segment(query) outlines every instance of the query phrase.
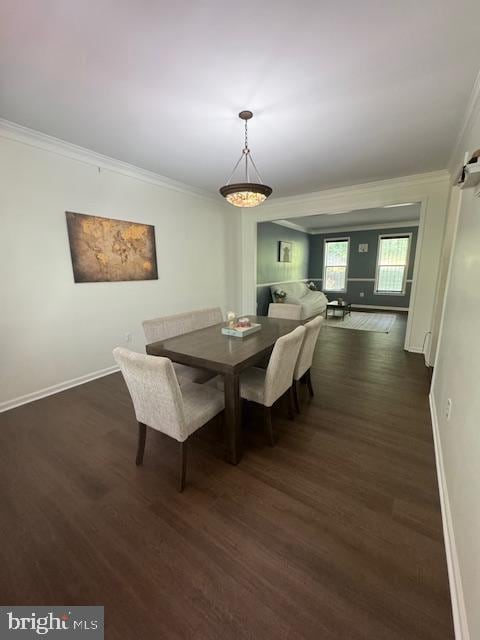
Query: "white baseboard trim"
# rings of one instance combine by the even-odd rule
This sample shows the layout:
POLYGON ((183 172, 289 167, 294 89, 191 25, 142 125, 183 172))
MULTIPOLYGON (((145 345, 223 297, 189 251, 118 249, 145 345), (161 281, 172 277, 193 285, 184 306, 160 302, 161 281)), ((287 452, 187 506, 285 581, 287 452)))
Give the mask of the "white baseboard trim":
POLYGON ((374 304, 369 305, 357 304, 351 304, 352 308, 365 309, 374 309, 390 311, 407 311, 410 309, 407 307, 382 306, 374 304))
POLYGON ((459 564, 455 541, 452 519, 445 476, 438 421, 434 396, 430 391, 429 398, 435 454, 437 475, 441 507, 444 539, 448 571, 455 635, 455 640, 470 640, 459 564))
POLYGON ((10 400, 0 403, 0 413, 14 408, 40 399, 60 392, 68 389, 111 374, 119 370, 119 366, 112 366, 107 368, 100 370, 72 379, 63 382, 10 400))
POLYGON ((404 350, 408 352, 420 354, 424 356, 424 361, 425 367, 429 367, 430 365, 428 364, 425 351, 423 347, 418 347, 409 345, 405 345, 404 350))

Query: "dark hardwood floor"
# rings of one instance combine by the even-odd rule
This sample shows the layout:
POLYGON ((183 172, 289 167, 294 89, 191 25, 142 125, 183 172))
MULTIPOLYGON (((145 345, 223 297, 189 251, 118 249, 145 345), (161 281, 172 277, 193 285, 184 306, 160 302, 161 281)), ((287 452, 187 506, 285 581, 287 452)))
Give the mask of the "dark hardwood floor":
POLYGON ((255 411, 245 431, 245 455, 237 468, 223 462, 218 419, 191 439, 187 486, 183 494, 177 493, 177 443, 149 430, 143 467, 135 467, 137 427, 127 391, 118 373, 0 415, 0 604, 104 604, 108 639, 244 639, 441 640, 454 638, 427 395, 430 376, 421 356, 402 351, 405 319, 401 314, 389 335, 323 327, 311 375, 316 394, 312 401, 302 387, 302 415, 291 423, 283 406, 274 410, 277 446, 269 447, 255 411))

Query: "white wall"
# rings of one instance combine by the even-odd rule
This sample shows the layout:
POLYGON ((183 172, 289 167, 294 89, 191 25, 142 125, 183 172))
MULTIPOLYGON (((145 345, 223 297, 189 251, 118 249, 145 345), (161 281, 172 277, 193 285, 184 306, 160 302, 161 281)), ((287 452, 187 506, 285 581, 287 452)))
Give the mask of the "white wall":
POLYGON ((113 366, 112 348, 125 342, 125 334, 130 331, 134 336, 130 348, 144 351, 144 338, 141 323, 142 319, 203 307, 220 305, 223 310, 235 304, 234 266, 231 256, 235 230, 230 212, 223 201, 146 180, 132 168, 118 171, 110 168, 97 170, 98 156, 68 152, 67 146, 29 142, 28 136, 19 136, 20 141, 0 127, 0 215, 1 219, 0 284, 0 409, 9 407, 20 397, 113 366), (159 280, 153 281, 75 284, 73 278, 64 210, 89 213, 155 225, 159 280))
MULTIPOLYGON (((454 610, 457 626, 457 638, 480 639, 480 374, 480 197, 475 197, 474 189, 462 190, 455 242, 452 257, 431 395, 440 477, 444 495, 444 513, 447 529, 447 551, 450 556, 451 568, 450 574, 454 597, 454 610), (453 400, 450 421, 445 414, 448 397, 453 400)), ((472 152, 480 147, 480 91, 472 103, 474 107, 454 158, 452 172, 457 172, 462 163, 464 151, 472 152)))
POLYGON ((447 212, 439 271, 432 326, 431 339, 431 349, 432 359, 430 363, 433 367, 434 361, 434 357, 437 351, 439 335, 444 303, 448 273, 453 249, 460 203, 461 190, 457 187, 451 188, 447 212))
POLYGON ((449 188, 449 175, 445 171, 329 190, 296 197, 273 200, 260 207, 242 212, 242 299, 244 312, 254 312, 256 299, 256 226, 258 222, 327 213, 331 214, 404 202, 421 202, 421 214, 415 266, 405 347, 411 351, 424 353, 427 364, 434 360, 428 337, 432 329, 435 295, 442 245, 449 188))

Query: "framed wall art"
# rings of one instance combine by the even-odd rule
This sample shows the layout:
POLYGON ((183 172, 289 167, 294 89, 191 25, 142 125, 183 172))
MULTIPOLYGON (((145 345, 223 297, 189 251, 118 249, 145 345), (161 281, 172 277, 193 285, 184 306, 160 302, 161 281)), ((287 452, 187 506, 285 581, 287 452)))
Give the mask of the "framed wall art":
POLYGON ((279 241, 279 253, 278 262, 292 262, 293 244, 292 242, 283 241, 279 241))
POLYGON ((66 218, 74 279, 75 283, 149 280, 158 279, 154 226, 144 224, 66 211, 66 218))

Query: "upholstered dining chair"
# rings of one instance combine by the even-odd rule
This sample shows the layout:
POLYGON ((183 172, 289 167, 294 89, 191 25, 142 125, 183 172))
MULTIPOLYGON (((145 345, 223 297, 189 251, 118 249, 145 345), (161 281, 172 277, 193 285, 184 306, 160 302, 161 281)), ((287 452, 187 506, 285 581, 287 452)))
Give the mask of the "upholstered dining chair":
POLYGON ((189 436, 224 409, 224 395, 216 388, 191 382, 180 387, 171 361, 167 358, 140 354, 117 346, 113 352, 114 358, 119 365, 132 399, 139 428, 136 465, 142 464, 144 455, 147 427, 155 429, 178 441, 180 445, 180 477, 179 490, 183 492, 186 475, 187 441, 189 436))
POLYGON ((311 398, 314 395, 310 372, 315 348, 324 318, 320 316, 318 316, 305 324, 305 334, 294 370, 293 383, 293 394, 296 411, 300 414, 300 409, 298 389, 298 383, 302 378, 306 382, 311 398))
POLYGON ((288 319, 297 320, 301 320, 302 312, 302 305, 283 303, 270 303, 268 310, 268 317, 288 319))
MULTIPOLYGON (((143 322, 144 331, 147 343, 151 343, 164 340, 220 323, 223 321, 222 313, 220 307, 215 307, 151 319, 143 322)), ((177 363, 174 363, 174 368, 181 386, 187 382, 203 383, 212 378, 213 374, 210 372, 177 363)))
MULTIPOLYGON (((304 326, 299 326, 291 332, 277 340, 273 349, 266 369, 251 367, 240 374, 240 394, 243 400, 264 406, 264 421, 270 445, 274 446, 274 437, 272 423, 271 409, 274 403, 288 392, 289 396, 289 408, 290 418, 294 419, 294 405, 292 385, 294 369, 302 343, 305 332, 304 326)), ((216 384, 219 388, 223 388, 223 380, 219 377, 207 385, 216 384)))

